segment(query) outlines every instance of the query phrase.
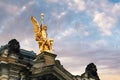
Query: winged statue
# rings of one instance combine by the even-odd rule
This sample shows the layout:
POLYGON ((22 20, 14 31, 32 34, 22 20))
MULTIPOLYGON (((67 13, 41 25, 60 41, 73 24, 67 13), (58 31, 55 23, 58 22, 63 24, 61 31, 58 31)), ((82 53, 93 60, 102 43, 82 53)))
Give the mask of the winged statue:
POLYGON ((44 25, 43 27, 42 22, 44 20, 44 16, 42 13, 41 18, 40 26, 39 24, 35 17, 31 16, 31 20, 33 25, 33 29, 35 34, 36 42, 37 40, 39 45, 40 51, 40 52, 47 51, 47 52, 51 52, 52 50, 52 46, 54 41, 52 40, 54 39, 48 39, 47 36, 48 36, 47 31, 47 26, 44 25))

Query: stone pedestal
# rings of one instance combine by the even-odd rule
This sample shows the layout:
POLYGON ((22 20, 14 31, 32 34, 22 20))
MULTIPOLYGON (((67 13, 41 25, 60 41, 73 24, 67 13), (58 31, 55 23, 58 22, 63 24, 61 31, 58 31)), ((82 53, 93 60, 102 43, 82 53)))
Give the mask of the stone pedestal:
POLYGON ((43 66, 48 66, 56 64, 55 63, 55 59, 57 55, 52 53, 47 52, 43 52, 38 55, 37 56, 37 60, 36 61, 40 62, 38 61, 43 62, 44 62, 45 65, 43 66))
POLYGON ((52 53, 47 52, 43 52, 39 54, 38 54, 35 60, 34 59, 34 64, 32 70, 33 75, 34 74, 39 73, 43 71, 43 68, 50 66, 55 65, 55 59, 57 55, 52 53))

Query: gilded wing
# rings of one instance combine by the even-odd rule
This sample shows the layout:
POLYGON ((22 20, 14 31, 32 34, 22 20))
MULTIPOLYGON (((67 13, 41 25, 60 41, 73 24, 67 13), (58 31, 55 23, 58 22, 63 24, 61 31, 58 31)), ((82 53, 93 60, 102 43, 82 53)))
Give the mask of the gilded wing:
POLYGON ((34 28, 33 28, 35 33, 36 33, 40 31, 39 29, 39 25, 38 21, 34 18, 36 17, 31 16, 31 20, 34 28))

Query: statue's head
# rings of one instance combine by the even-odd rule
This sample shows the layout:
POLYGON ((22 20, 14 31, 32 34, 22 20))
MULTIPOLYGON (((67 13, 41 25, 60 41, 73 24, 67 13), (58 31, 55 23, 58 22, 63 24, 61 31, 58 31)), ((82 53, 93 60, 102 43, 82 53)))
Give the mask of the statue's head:
POLYGON ((43 29, 46 30, 47 30, 47 26, 43 26, 43 29))

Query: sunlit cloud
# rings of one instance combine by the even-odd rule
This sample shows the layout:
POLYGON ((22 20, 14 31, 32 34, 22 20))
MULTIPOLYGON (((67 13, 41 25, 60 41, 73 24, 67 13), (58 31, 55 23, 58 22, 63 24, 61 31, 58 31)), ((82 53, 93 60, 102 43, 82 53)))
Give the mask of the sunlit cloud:
POLYGON ((113 18, 109 16, 107 16, 104 12, 100 13, 102 12, 96 12, 94 16, 94 20, 93 20, 98 26, 103 35, 112 35, 112 29, 115 25, 116 21, 115 18, 113 18))
POLYGON ((120 16, 120 3, 118 3, 114 4, 114 5, 111 12, 115 15, 113 16, 120 16))
POLYGON ((61 12, 59 16, 58 14, 58 18, 64 17, 65 14, 66 16, 66 12, 62 12, 62 14, 61 12))
POLYGON ((82 11, 86 9, 86 6, 84 0, 76 0, 70 1, 72 0, 67 0, 68 6, 68 8, 76 11, 82 11))

